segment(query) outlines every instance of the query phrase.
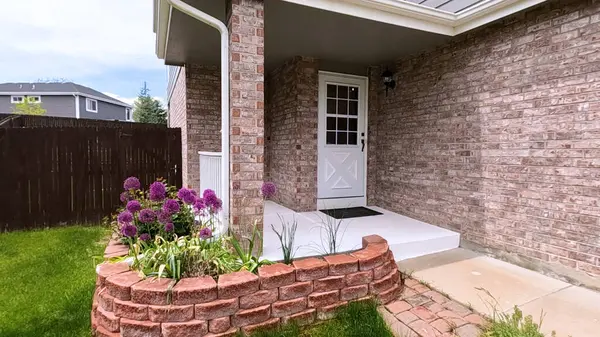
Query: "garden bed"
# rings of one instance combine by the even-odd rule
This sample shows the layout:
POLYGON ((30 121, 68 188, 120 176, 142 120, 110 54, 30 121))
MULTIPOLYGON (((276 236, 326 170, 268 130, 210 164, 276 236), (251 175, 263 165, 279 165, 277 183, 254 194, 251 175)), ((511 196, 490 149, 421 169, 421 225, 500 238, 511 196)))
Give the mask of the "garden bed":
MULTIPOLYGON (((168 278, 142 278, 138 272, 132 271, 127 263, 104 263, 98 266, 96 287, 92 309, 92 328, 96 336, 144 336, 153 337, 192 336, 235 336, 240 330, 247 335, 257 330, 291 322, 303 325, 331 318, 336 309, 352 301, 375 299, 382 303, 387 303, 396 298, 401 289, 400 275, 392 253, 383 238, 375 235, 363 237, 363 249, 354 252, 297 260, 290 265, 279 263, 260 267, 257 275, 246 271, 242 271, 220 275, 217 282, 210 276, 183 278, 177 282, 168 278)), ((104 257, 108 258, 128 255, 128 247, 112 241, 106 249, 104 257)))

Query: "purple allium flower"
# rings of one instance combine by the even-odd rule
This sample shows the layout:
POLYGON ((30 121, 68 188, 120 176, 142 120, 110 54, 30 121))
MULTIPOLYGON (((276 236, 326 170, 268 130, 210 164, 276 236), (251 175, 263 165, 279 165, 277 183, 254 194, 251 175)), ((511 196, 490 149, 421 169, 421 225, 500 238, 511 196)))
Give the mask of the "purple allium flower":
POLYGON ((167 199, 164 203, 162 209, 162 213, 160 214, 164 213, 170 215, 171 215, 180 211, 180 206, 176 199, 167 199))
POLYGON ((141 205, 139 201, 135 200, 132 200, 127 203, 126 208, 129 212, 134 213, 135 213, 141 209, 141 205))
POLYGON ((197 212, 199 212, 203 210, 206 206, 203 198, 197 198, 194 204, 194 207, 197 212))
POLYGON ((210 208, 213 213, 217 212, 221 209, 222 205, 222 201, 214 193, 214 191, 210 190, 206 190, 204 194, 204 202, 206 206, 210 208), (210 191, 213 193, 206 193, 206 191, 210 191))
POLYGON ((150 200, 155 201, 161 201, 165 199, 166 195, 166 189, 165 185, 161 182, 160 181, 156 181, 150 185, 149 192, 149 196, 150 200))
POLYGON ((171 222, 167 222, 169 223, 165 224, 164 228, 165 232, 172 232, 174 229, 174 224, 171 222))
POLYGON ((158 221, 163 224, 165 224, 171 221, 171 214, 168 213, 163 211, 164 210, 158 210, 156 213, 158 221))
POLYGON ((130 238, 135 236, 137 232, 137 227, 133 225, 129 224, 126 224, 121 227, 121 233, 125 236, 130 238))
POLYGON ((203 198, 205 199, 210 196, 216 196, 216 194, 214 190, 210 189, 205 189, 207 190, 204 190, 203 194, 203 198))
POLYGON ((212 236, 212 232, 210 228, 206 227, 205 227, 200 230, 199 235, 200 238, 205 240, 211 238, 212 236))
POLYGON ((194 203, 196 198, 192 192, 192 190, 185 188, 181 188, 178 192, 178 196, 181 200, 187 204, 192 204, 194 203))
POLYGON ((139 221, 140 221, 144 223, 148 223, 153 221, 156 219, 156 215, 154 211, 151 209, 146 208, 146 209, 141 210, 139 214, 139 221))
POLYGON ((142 241, 150 241, 151 237, 150 234, 146 233, 144 233, 140 235, 139 238, 142 241))
POLYGON ((191 189, 190 190, 193 196, 194 195, 196 198, 198 195, 198 194, 195 190, 191 189))
POLYGON ((128 191, 131 190, 136 190, 140 189, 141 185, 139 179, 135 177, 127 177, 129 178, 125 179, 123 186, 124 189, 128 191))
POLYGON ((218 198, 215 199, 210 206, 211 208, 211 212, 214 213, 218 213, 222 208, 222 200, 218 198))
POLYGON ((132 198, 129 192, 127 191, 120 193, 120 200, 122 203, 126 203, 127 202, 132 198))
POLYGON ((262 185, 261 190, 261 194, 262 194, 264 198, 268 199, 273 197, 276 193, 276 186, 274 183, 270 182, 264 182, 262 185))
POLYGON ((127 211, 122 211, 117 217, 118 222, 122 224, 130 224, 132 221, 133 223, 133 216, 131 212, 127 211))

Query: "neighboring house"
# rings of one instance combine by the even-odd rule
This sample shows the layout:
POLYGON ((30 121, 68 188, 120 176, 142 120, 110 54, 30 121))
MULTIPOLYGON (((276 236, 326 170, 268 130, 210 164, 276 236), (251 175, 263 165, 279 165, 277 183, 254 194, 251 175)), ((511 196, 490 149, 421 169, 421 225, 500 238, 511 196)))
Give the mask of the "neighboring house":
POLYGON ((515 258, 535 268, 549 268, 558 274, 600 275, 600 25, 600 1, 585 0, 350 0, 225 0, 203 1, 154 0, 157 55, 169 65, 169 126, 182 128, 185 184, 198 188, 198 151, 221 151, 221 116, 227 117, 229 141, 224 147, 229 155, 229 191, 225 195, 225 210, 233 225, 245 228, 263 216, 263 199, 257 191, 263 181, 271 180, 278 186, 278 203, 295 211, 314 211, 325 202, 341 205, 373 205, 461 233, 461 245, 515 258), (225 55, 229 96, 221 97, 220 36, 213 27, 227 27, 229 54, 225 55), (222 21, 210 26, 191 17, 199 10, 222 21), (230 99, 224 115, 220 112, 223 98, 230 99), (388 69, 393 76, 381 76, 388 69))
POLYGON ((107 120, 133 121, 132 108, 130 105, 110 97, 93 89, 74 83, 68 82, 66 83, 0 83, 0 113, 12 113, 16 104, 26 100, 32 103, 36 103, 41 104, 46 111, 45 116, 80 118, 107 120))

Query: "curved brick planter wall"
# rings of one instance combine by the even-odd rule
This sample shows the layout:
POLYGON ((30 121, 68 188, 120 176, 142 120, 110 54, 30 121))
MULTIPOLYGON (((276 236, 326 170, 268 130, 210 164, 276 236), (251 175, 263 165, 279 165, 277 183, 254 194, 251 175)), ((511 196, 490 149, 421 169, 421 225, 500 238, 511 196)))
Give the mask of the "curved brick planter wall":
MULTIPOLYGON (((152 337, 223 336, 234 336, 239 329, 249 333, 258 328, 270 327, 293 320, 300 324, 309 324, 317 319, 321 320, 330 318, 336 308, 351 301, 375 298, 385 304, 396 298, 401 289, 399 273, 392 254, 385 240, 378 236, 363 237, 363 249, 355 252, 294 261, 292 266, 279 263, 259 268, 259 276, 246 271, 221 275, 217 283, 210 277, 184 278, 174 285, 172 279, 143 279, 125 263, 102 263, 97 270, 97 284, 92 307, 92 328, 96 336, 152 337)), ((107 247, 105 257, 121 256, 127 253, 127 248, 114 242, 107 247)))

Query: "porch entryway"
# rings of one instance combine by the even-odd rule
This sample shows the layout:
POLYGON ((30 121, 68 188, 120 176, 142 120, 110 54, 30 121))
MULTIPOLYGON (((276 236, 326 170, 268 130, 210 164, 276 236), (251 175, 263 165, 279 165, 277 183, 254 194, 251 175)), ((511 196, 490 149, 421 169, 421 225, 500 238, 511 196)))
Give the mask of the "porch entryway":
MULTIPOLYGON (((342 223, 339 238, 341 239, 338 251, 360 250, 363 236, 376 234, 386 238, 396 260, 402 260, 457 248, 460 240, 460 235, 455 232, 419 221, 372 205, 371 209, 378 211, 381 215, 344 219, 342 223)), ((280 243, 271 225, 280 230, 282 220, 290 223, 296 219, 298 226, 295 237, 295 247, 297 247, 295 258, 318 255, 322 255, 322 245, 328 242, 322 234, 322 223, 334 219, 319 211, 303 212, 297 212, 271 201, 266 201, 264 215, 264 241, 263 258, 274 260, 279 260, 283 259, 280 243)))

